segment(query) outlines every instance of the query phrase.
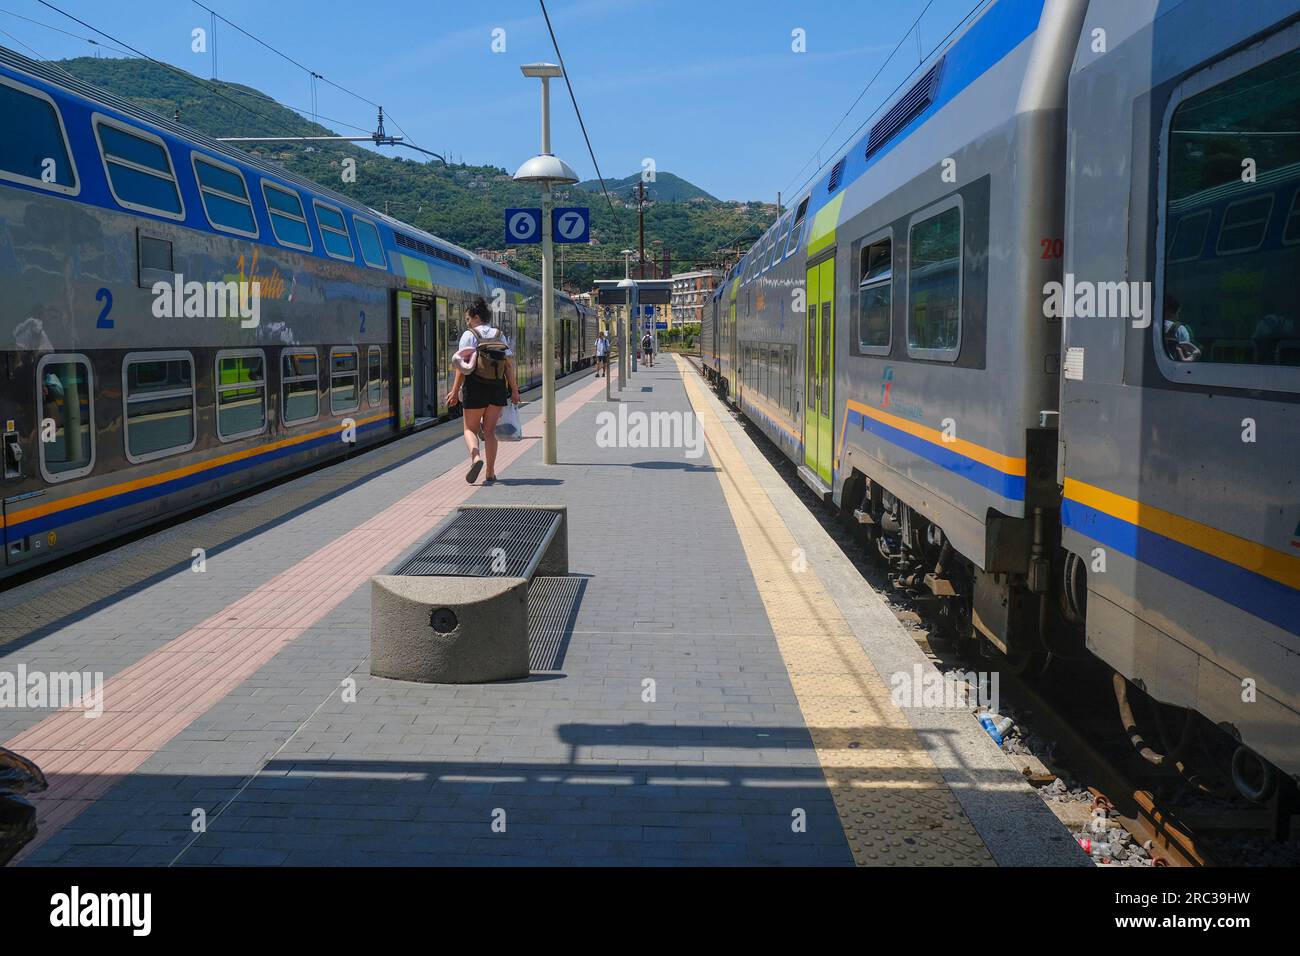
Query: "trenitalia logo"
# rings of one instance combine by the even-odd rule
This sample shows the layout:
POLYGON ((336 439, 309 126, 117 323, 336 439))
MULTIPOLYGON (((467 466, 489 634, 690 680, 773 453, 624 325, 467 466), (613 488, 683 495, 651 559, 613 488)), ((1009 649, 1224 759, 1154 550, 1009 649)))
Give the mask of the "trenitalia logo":
POLYGON ((880 404, 881 408, 888 408, 890 403, 890 394, 892 386, 893 372, 892 365, 886 365, 883 371, 882 380, 880 404))

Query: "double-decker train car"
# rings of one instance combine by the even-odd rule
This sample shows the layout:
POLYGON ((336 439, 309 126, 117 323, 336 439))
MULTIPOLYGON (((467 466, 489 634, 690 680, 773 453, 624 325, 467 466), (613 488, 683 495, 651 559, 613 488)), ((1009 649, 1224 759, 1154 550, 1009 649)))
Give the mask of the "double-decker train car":
POLYGON ((1300 299, 1292 277, 1300 263, 1300 2, 1283 0, 1225 7, 1205 0, 995 0, 920 69, 914 82, 760 239, 715 292, 703 366, 719 390, 796 462, 803 480, 864 530, 899 584, 935 608, 957 638, 995 648, 1008 667, 1037 667, 1081 643, 1115 670, 1122 713, 1130 685, 1143 689, 1165 728, 1185 717, 1168 748, 1181 761, 1195 730, 1245 794, 1262 800, 1300 772, 1300 337, 1300 299))
MULTIPOLYGON (((5 372, 0 397, 3 450, 4 577, 185 510, 446 417, 450 357, 467 306, 479 295, 495 305, 518 353, 521 389, 541 380, 541 287, 537 282, 311 182, 139 108, 56 70, 0 48, 0 350, 5 372)), ((557 294, 556 374, 583 368, 594 360, 594 313, 557 294)))

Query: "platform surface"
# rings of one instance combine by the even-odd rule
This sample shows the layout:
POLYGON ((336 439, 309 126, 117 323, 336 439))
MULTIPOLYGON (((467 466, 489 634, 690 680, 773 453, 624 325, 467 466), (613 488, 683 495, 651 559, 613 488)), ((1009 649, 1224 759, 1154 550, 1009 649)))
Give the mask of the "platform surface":
POLYGON ((23 865, 506 865, 517 864, 1090 865, 1075 843, 963 708, 900 708, 890 699, 890 675, 929 662, 688 364, 666 355, 632 377, 619 402, 606 405, 603 380, 585 377, 563 383, 558 396, 559 466, 542 466, 536 403, 524 407, 525 441, 503 446, 498 484, 468 486, 457 422, 424 431, 0 594, 0 671, 103 672, 103 714, 0 707, 0 743, 38 761, 52 786, 38 801, 42 834, 18 861, 23 865), (570 578, 548 579, 534 673, 528 680, 485 685, 419 685, 369 676, 369 576, 394 567, 455 508, 464 503, 566 505, 570 578), (690 447, 631 447, 601 414, 625 411, 695 416, 706 440, 697 458, 690 447))

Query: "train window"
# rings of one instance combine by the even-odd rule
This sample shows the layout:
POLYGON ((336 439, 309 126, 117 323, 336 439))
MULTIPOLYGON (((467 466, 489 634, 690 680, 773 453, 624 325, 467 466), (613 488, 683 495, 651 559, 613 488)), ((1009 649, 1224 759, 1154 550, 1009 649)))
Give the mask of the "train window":
POLYGON ((315 199, 313 203, 326 252, 334 258, 354 261, 352 245, 341 210, 336 207, 325 204, 315 199))
POLYGON ((860 255, 860 280, 858 292, 858 333, 860 350, 876 354, 884 354, 890 350, 892 325, 892 237, 886 236, 863 246, 860 255))
POLYGON ((1300 243, 1300 189, 1298 189, 1293 198, 1290 211, 1284 229, 1282 242, 1287 245, 1300 243))
POLYGON ((798 206, 786 245, 785 254, 788 256, 798 249, 801 241, 801 235, 806 218, 807 209, 810 197, 805 197, 798 206))
POLYGON ((243 175, 236 166, 194 153, 192 159, 202 203, 209 222, 216 228, 251 237, 257 237, 258 229, 243 175))
POLYGON ((330 406, 332 414, 356 410, 360 403, 359 354, 356 348, 336 348, 331 350, 330 359, 330 406))
POLYGON ((68 194, 76 194, 79 190, 78 178, 68 145, 62 118, 53 100, 44 92, 21 86, 0 76, 0 114, 8 118, 5 122, 5 135, 0 136, 0 179, 11 181, 68 194))
POLYGON ((125 441, 127 458, 134 464, 186 451, 194 446, 196 435, 196 408, 192 356, 187 352, 128 353, 123 362, 123 393, 125 408, 125 441))
POLYGON ((913 217, 909 227, 908 318, 908 336, 909 356, 954 360, 959 348, 962 281, 962 218, 960 197, 952 197, 939 212, 926 211, 913 217))
POLYGON ((382 371, 382 349, 378 346, 369 346, 367 354, 367 400, 370 407, 379 407, 382 403, 383 394, 382 371))
POLYGON ((51 354, 41 358, 37 367, 37 412, 43 435, 40 444, 40 463, 43 476, 50 483, 87 475, 92 470, 95 456, 95 431, 93 411, 93 373, 88 359, 81 355, 67 354, 51 354))
POLYGON ((1203 250, 1211 215, 1209 209, 1181 217, 1174 229, 1174 234, 1169 244, 1168 261, 1173 262, 1189 261, 1199 258, 1203 250))
POLYGON ((785 250, 787 246, 789 234, 793 223, 793 213, 788 212, 782 221, 779 228, 775 245, 774 264, 779 263, 783 259, 785 250))
POLYGON ((361 253, 365 262, 372 267, 384 269, 386 265, 384 252, 377 228, 373 222, 354 216, 353 220, 357 235, 361 253))
POLYGON ((285 350, 282 354, 282 423, 287 424, 296 424, 313 420, 319 416, 319 385, 318 354, 313 350, 285 350))
POLYGON ((283 245, 310 251, 313 247, 300 197, 297 193, 268 181, 263 181, 262 188, 276 239, 283 245))
POLYGON ((1220 256, 1252 251, 1259 248, 1263 242, 1273 202, 1272 194, 1234 202, 1226 208, 1220 230, 1216 251, 1220 256))
POLYGON ((235 352, 221 351, 217 354, 216 367, 217 433, 221 441, 230 441, 262 433, 267 425, 267 395, 265 357, 261 351, 248 350, 235 352))
POLYGON ((179 220, 184 219, 184 209, 170 155, 161 137, 96 114, 93 120, 111 193, 121 207, 179 220))
POLYGON ((1158 363, 1167 376, 1184 382, 1293 391, 1296 367, 1300 367, 1300 313, 1294 291, 1294 277, 1300 270, 1300 244, 1300 224, 1295 223, 1294 193, 1300 184, 1300 156, 1294 78, 1300 71, 1300 56, 1292 28, 1186 79, 1174 92, 1166 119, 1165 222, 1179 221, 1161 269, 1160 323, 1152 323, 1158 363), (1182 222, 1195 215, 1220 221, 1213 255, 1195 259, 1178 256, 1182 222), (1286 209, 1287 220, 1270 226, 1274 208, 1286 209), (1258 168, 1258 177, 1243 182, 1243 169, 1258 168))

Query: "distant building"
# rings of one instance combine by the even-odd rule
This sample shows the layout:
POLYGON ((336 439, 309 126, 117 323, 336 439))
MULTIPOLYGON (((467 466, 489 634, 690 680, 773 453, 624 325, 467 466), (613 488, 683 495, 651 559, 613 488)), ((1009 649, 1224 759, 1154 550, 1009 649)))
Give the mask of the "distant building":
POLYGON ((676 274, 672 275, 672 311, 675 323, 679 325, 698 324, 702 323, 708 303, 714 290, 722 280, 724 274, 721 270, 709 269, 676 274))

